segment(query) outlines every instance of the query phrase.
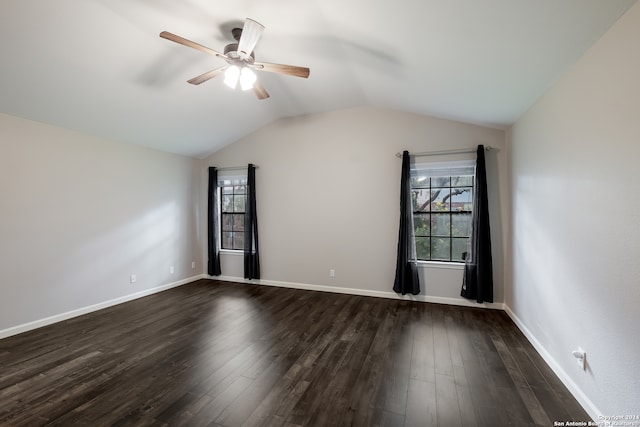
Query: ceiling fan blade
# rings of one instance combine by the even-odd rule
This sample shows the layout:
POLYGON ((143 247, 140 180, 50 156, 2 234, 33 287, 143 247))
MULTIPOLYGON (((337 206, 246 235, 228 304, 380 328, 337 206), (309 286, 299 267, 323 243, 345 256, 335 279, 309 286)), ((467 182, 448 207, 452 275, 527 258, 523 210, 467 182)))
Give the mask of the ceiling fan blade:
POLYGON ((246 58, 250 56, 254 49, 264 29, 263 25, 249 18, 246 18, 245 22, 240 39, 238 43, 238 53, 242 58, 246 58))
POLYGON ((223 73, 228 67, 229 66, 225 66, 207 72, 188 80, 188 83, 196 85, 198 85, 207 81, 223 73))
POLYGON ((308 78, 310 73, 310 69, 306 67, 302 67, 289 65, 277 64, 261 62, 254 62, 254 67, 263 71, 271 72, 289 75, 304 78, 308 78))
POLYGON ((174 42, 215 56, 227 59, 227 56, 212 49, 182 37, 166 31, 162 31, 159 36, 161 37, 174 42))
POLYGON ((270 96, 262 85, 257 81, 255 81, 253 87, 254 91, 257 97, 261 100, 269 98, 270 96))

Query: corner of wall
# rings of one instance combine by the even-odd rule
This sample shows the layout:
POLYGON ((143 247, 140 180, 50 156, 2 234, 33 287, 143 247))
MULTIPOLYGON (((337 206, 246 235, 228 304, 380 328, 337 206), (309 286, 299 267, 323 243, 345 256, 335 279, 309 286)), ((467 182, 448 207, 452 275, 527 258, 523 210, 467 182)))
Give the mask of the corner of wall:
POLYGON ((518 317, 505 302, 504 307, 505 311, 535 349, 570 392, 582 406, 593 420, 597 420, 601 419, 602 413, 582 390, 571 378, 568 374, 538 340, 535 336, 518 317))

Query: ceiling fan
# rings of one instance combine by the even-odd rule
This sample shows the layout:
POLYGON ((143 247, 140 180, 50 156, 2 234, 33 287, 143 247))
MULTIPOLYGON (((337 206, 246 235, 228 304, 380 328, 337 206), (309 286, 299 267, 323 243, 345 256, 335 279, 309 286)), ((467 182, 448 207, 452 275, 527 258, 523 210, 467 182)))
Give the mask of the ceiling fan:
POLYGON ((251 70, 258 70, 277 73, 299 77, 308 78, 310 72, 309 68, 296 66, 261 62, 255 61, 254 49, 264 29, 263 25, 247 17, 243 28, 233 28, 232 35, 237 43, 228 44, 224 49, 224 54, 192 41, 166 31, 160 32, 160 37, 203 52, 224 59, 228 65, 217 68, 188 80, 190 84, 198 85, 224 73, 225 77, 225 84, 235 89, 239 81, 243 90, 253 89, 258 99, 267 99, 269 95, 262 85, 258 82, 255 73, 251 70))

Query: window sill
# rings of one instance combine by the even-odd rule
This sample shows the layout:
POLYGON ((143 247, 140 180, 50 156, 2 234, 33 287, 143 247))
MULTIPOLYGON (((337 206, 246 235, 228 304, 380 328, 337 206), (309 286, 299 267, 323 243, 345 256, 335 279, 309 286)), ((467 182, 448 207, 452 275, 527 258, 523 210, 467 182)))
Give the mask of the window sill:
POLYGON ((427 261, 417 261, 417 266, 420 268, 433 268, 444 269, 463 270, 465 265, 464 263, 454 262, 449 262, 427 261))

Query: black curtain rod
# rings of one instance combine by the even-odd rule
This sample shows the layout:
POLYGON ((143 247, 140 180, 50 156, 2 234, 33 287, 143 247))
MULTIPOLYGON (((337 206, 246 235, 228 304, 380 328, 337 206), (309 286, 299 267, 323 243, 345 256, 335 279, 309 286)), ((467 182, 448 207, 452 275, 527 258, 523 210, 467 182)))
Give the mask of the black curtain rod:
MULTIPOLYGON (((477 148, 467 148, 465 149, 458 149, 435 151, 410 154, 411 158, 412 157, 435 156, 440 155, 461 154, 470 153, 475 153, 477 150, 477 148)), ((485 146, 485 151, 490 151, 495 149, 490 146, 485 146)), ((402 157, 402 153, 396 153, 396 157, 400 158, 402 157)))
MULTIPOLYGON (((238 166, 220 167, 221 168, 216 167, 217 172, 218 171, 222 171, 241 170, 246 170, 248 169, 248 165, 246 166, 238 166)), ((255 169, 258 169, 258 166, 254 165, 255 169)))

